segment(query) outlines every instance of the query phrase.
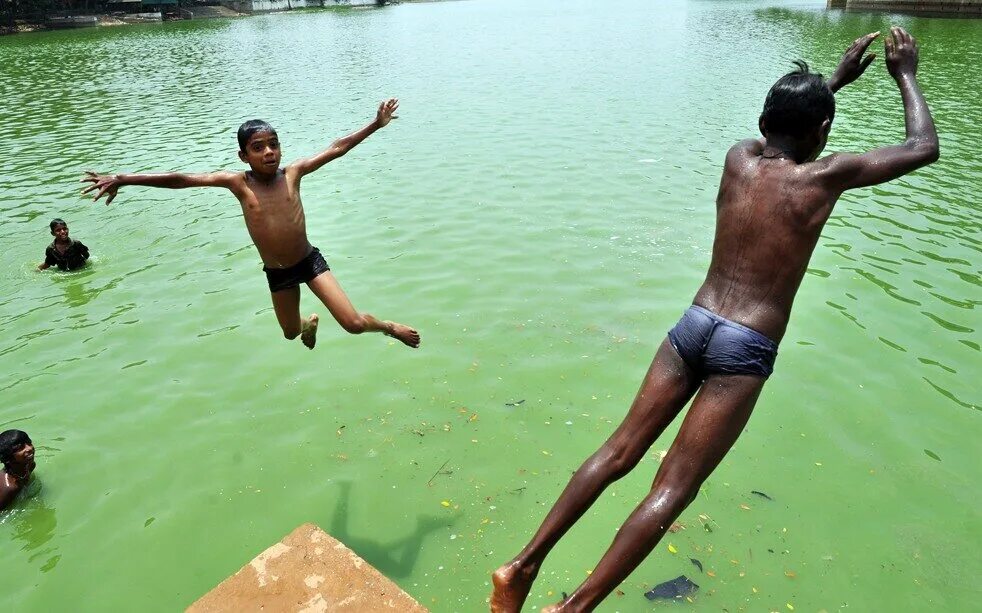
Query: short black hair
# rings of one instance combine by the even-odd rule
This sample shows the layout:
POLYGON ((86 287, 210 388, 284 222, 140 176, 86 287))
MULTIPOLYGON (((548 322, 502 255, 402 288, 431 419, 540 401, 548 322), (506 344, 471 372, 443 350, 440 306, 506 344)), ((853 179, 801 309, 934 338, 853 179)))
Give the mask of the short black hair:
POLYGON ((810 72, 806 62, 798 60, 794 62, 797 69, 781 77, 772 87, 766 97, 761 118, 768 132, 800 138, 805 136, 827 119, 831 122, 834 118, 835 110, 834 95, 821 74, 810 72))
POLYGON ((245 151, 249 140, 254 134, 262 132, 269 132, 276 135, 276 130, 266 121, 259 119, 253 119, 243 123, 238 129, 237 134, 238 143, 241 151, 245 151))
POLYGON ((30 437, 24 432, 19 430, 11 429, 0 433, 0 461, 5 465, 11 461, 15 452, 25 445, 32 444, 30 437))
POLYGON ((67 227, 68 224, 61 218, 55 218, 50 222, 49 227, 52 232, 59 226, 63 226, 67 227))

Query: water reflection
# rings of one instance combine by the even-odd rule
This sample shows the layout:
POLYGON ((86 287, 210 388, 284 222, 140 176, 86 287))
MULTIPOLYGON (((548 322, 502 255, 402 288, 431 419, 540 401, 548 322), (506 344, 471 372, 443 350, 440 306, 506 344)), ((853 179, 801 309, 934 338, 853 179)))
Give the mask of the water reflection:
POLYGON ((58 548, 52 541, 56 535, 57 519, 54 509, 46 505, 42 493, 43 486, 40 478, 34 477, 26 491, 22 493, 14 505, 0 516, 0 525, 9 525, 12 529, 12 538, 21 543, 20 550, 26 552, 30 563, 39 563, 38 569, 43 573, 53 570, 61 558, 58 548))
POLYGON ((457 516, 417 516, 413 531, 401 538, 383 543, 370 538, 351 534, 348 525, 352 482, 340 482, 340 499, 333 514, 329 533, 354 551, 388 577, 405 577, 411 574, 427 534, 452 526, 457 520, 457 516))

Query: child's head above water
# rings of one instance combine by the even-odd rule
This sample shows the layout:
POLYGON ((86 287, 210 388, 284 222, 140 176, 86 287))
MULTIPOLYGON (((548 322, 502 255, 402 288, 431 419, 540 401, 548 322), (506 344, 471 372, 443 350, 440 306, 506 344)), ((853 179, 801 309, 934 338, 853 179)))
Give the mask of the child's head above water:
POLYGON ((248 163, 255 173, 266 175, 273 174, 277 171, 281 158, 281 151, 277 133, 271 125, 263 120, 253 119, 242 124, 237 131, 237 138, 240 149, 239 156, 242 161, 248 163))
POLYGON ((33 444, 29 436, 23 431, 11 429, 0 433, 0 463, 6 466, 12 463, 17 464, 25 463, 33 459, 34 449, 33 444))
POLYGON ((798 69, 781 77, 768 92, 759 122, 760 131, 765 137, 793 143, 796 150, 807 158, 814 159, 824 148, 835 112, 834 95, 821 74, 810 72, 807 64, 801 60, 794 62, 798 69))
POLYGON ((50 233, 58 239, 62 240, 68 237, 69 230, 66 222, 59 218, 55 218, 49 223, 50 233))

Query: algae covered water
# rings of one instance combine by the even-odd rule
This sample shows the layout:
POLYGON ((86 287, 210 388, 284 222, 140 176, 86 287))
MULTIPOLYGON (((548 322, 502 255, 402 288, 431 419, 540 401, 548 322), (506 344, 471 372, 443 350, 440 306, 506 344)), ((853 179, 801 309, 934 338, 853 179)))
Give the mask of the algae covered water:
MULTIPOLYGON (((970 611, 977 607, 980 401, 980 247, 982 22, 826 12, 824 2, 624 1, 616 3, 484 0, 399 6, 370 11, 310 11, 239 19, 22 35, 0 39, 0 115, 6 154, 0 184, 3 295, 0 299, 0 427, 26 429, 38 446, 36 482, 12 510, 0 516, 0 610, 173 611, 184 607, 302 522, 315 521, 434 611, 483 611, 492 570, 520 550, 579 463, 600 444, 625 412, 659 342, 690 301, 709 261, 720 164, 733 141, 753 135, 767 88, 800 57, 828 75, 853 38, 897 22, 922 42, 920 81, 934 112, 943 150, 939 163, 890 184, 847 194, 836 207, 805 278, 775 370, 741 439, 664 542, 599 610, 630 612, 662 609, 642 596, 655 585, 684 574, 701 588, 679 611, 970 611), (423 348, 414 352, 379 336, 351 337, 325 324, 314 352, 280 338, 261 268, 233 197, 216 189, 172 191, 125 187, 110 208, 77 198, 81 170, 122 171, 238 169, 234 131, 243 120, 261 116, 278 128, 286 159, 306 155, 371 119, 379 99, 400 97, 400 119, 303 182, 309 232, 358 308, 418 327, 423 348), (75 274, 35 273, 56 215, 93 250, 93 265, 75 274)), ((632 474, 612 487, 552 553, 529 600, 528 611, 557 600, 584 579, 651 482, 673 427, 632 474)), ((840 94, 829 150, 859 151, 903 139, 900 97, 879 59, 866 76, 840 94)))

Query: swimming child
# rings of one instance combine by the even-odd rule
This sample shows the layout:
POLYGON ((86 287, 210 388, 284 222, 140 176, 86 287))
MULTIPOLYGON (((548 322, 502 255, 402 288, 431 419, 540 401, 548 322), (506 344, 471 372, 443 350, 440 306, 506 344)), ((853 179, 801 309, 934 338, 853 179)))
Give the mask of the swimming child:
POLYGON ((596 568, 573 593, 543 611, 592 611, 635 569, 654 548, 677 517, 693 501, 700 488, 742 432, 775 361, 791 312, 792 304, 821 231, 840 195, 846 190, 879 184, 902 176, 939 159, 939 144, 932 117, 917 82, 918 49, 913 37, 895 26, 885 41, 887 69, 899 87, 905 113, 906 141, 858 155, 834 154, 817 161, 826 144, 835 112, 834 92, 858 78, 874 59, 862 57, 878 32, 855 40, 828 83, 805 65, 779 79, 768 93, 758 125, 764 138, 739 141, 726 155, 716 206, 717 216, 715 240, 708 274, 694 301, 660 346, 626 418, 608 440, 578 469, 530 542, 515 558, 493 573, 492 612, 519 612, 546 555, 610 484, 631 471, 691 398, 696 397, 658 470, 649 493, 626 520, 596 568))
POLYGON ((60 271, 71 271, 84 267, 89 257, 89 250, 84 244, 69 237, 69 229, 67 223, 59 217, 50 222, 50 232, 55 237, 51 244, 46 248, 44 261, 37 266, 38 270, 44 270, 56 265, 60 271))
POLYGON ((300 284, 304 282, 329 310, 338 323, 349 333, 380 332, 414 348, 419 346, 420 338, 416 330, 400 323, 379 320, 369 314, 356 311, 319 251, 308 240, 300 191, 301 179, 331 161, 344 155, 370 135, 397 117, 398 100, 391 99, 379 105, 375 120, 356 132, 336 140, 325 150, 311 157, 299 159, 281 168, 281 150, 276 130, 263 120, 249 120, 238 128, 239 158, 250 166, 250 170, 243 172, 224 171, 199 174, 168 173, 102 175, 88 170, 82 181, 92 183, 82 193, 97 190, 94 201, 108 194, 106 204, 111 203, 122 185, 137 185, 176 189, 194 187, 219 187, 229 189, 240 203, 247 228, 263 262, 276 316, 285 338, 291 340, 299 336, 306 347, 314 349, 319 318, 315 313, 304 319, 300 313, 300 284))
POLYGON ((36 466, 34 459, 35 449, 30 438, 25 432, 11 429, 0 433, 0 462, 4 467, 0 474, 0 510, 6 509, 29 482, 31 475, 36 466))

